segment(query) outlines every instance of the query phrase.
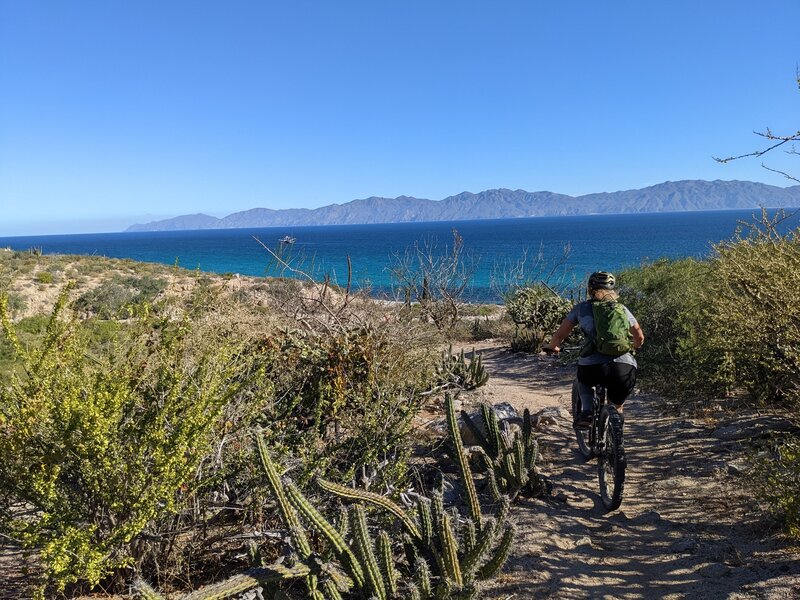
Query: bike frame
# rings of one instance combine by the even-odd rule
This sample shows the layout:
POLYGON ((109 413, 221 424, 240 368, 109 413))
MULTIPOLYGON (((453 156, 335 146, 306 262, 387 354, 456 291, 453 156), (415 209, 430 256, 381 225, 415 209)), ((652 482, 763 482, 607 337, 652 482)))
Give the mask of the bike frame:
POLYGON ((605 386, 597 384, 593 389, 593 393, 592 420, 589 433, 589 446, 597 457, 602 451, 602 438, 604 409, 607 397, 605 386))

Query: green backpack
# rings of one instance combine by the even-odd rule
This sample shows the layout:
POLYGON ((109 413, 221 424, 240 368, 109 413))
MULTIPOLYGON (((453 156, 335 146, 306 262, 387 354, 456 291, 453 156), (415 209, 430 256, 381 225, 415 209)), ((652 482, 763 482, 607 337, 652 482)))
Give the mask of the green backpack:
POLYGON ((612 356, 620 356, 633 350, 633 346, 630 331, 630 324, 627 313, 621 303, 613 301, 591 301, 593 314, 595 333, 594 339, 588 339, 581 356, 586 356, 595 352, 612 356))

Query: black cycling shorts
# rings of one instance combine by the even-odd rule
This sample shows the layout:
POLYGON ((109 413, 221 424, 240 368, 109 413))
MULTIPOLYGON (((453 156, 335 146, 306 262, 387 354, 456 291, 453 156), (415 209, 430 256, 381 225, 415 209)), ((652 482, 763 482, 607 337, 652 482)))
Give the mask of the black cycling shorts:
POLYGON ((637 368, 627 363, 608 362, 603 364, 589 365, 577 365, 577 378, 583 385, 592 386, 601 384, 606 387, 608 400, 616 405, 622 405, 633 390, 636 382, 637 368))

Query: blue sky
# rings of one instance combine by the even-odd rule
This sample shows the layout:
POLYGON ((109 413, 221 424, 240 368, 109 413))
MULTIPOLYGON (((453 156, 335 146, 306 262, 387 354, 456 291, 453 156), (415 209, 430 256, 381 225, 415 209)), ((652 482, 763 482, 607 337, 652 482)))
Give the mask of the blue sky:
MULTIPOLYGON (((800 60, 799 1, 521 1, 405 1, 275 2, 0 0, 0 235, 119 230, 134 222, 198 212, 220 216, 250 208, 316 207, 371 196, 409 195, 431 199, 501 187, 572 194, 629 189, 680 179, 744 179, 785 186, 791 182, 762 168, 758 158, 720 165, 711 158, 752 151, 761 146, 754 129, 794 133, 800 126, 796 69, 800 60)), ((800 172, 798 157, 777 153, 764 159, 773 168, 800 172)))

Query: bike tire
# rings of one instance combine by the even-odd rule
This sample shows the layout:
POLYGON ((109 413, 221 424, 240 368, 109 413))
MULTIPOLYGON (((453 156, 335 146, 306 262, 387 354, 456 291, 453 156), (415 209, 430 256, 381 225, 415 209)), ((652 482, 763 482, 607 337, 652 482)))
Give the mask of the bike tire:
MULTIPOLYGON (((589 459, 593 457, 592 443, 590 437, 590 429, 574 429, 578 445, 578 449, 580 453, 585 459, 589 459)), ((581 401, 575 386, 573 386, 572 397, 573 418, 581 411, 581 401)))
POLYGON ((601 449, 598 459, 598 473, 601 499, 605 508, 609 511, 617 509, 621 504, 624 486, 626 463, 623 440, 623 431, 622 418, 616 408, 607 404, 603 411, 606 418, 601 418, 601 449))

